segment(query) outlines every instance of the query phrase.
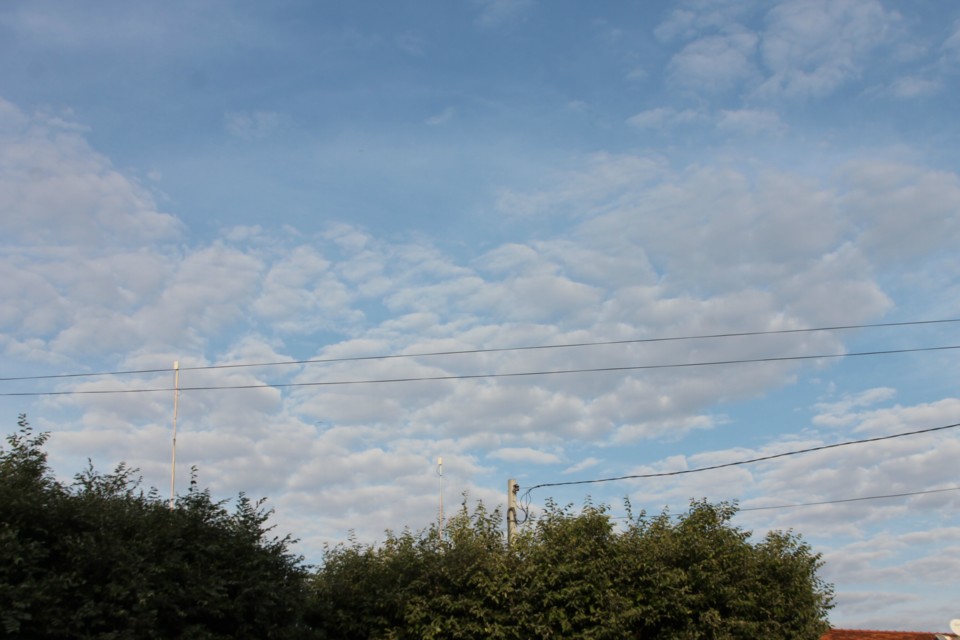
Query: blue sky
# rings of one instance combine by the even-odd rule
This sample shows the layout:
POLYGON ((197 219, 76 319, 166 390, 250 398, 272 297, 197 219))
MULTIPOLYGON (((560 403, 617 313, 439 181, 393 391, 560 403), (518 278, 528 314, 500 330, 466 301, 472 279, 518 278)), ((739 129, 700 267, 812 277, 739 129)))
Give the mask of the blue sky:
MULTIPOLYGON (((764 2, 580 2, 521 0, 320 3, 308 2, 13 2, 0 5, 0 268, 2 377, 221 365, 410 354, 960 318, 960 185, 956 112, 960 74, 960 7, 945 3, 856 0, 764 2)), ((686 469, 957 423, 960 415, 956 350, 891 355, 559 375, 184 392, 179 402, 178 487, 183 491, 191 464, 217 495, 269 495, 278 527, 301 538, 300 551, 315 561, 324 542, 381 539, 384 528, 422 527, 437 517, 437 456, 444 459, 445 499, 502 503, 508 477, 522 486, 686 469)), ((960 490, 897 498, 742 513, 736 522, 756 532, 792 527, 825 554, 825 576, 837 585, 836 626, 943 630, 956 612, 960 490)), ((956 323, 861 330, 182 371, 182 386, 242 386, 454 376, 837 354, 960 344, 956 323)), ((619 501, 628 495, 636 508, 682 510, 690 498, 735 499, 748 508, 956 488, 958 432, 947 430, 671 478, 537 490, 531 502, 619 501)), ((78 471, 89 456, 101 470, 125 460, 163 491, 169 486, 172 393, 0 396, 11 432, 20 412, 51 433, 51 460, 63 475, 78 471)), ((170 388, 172 372, 2 382, 2 393, 170 388)))

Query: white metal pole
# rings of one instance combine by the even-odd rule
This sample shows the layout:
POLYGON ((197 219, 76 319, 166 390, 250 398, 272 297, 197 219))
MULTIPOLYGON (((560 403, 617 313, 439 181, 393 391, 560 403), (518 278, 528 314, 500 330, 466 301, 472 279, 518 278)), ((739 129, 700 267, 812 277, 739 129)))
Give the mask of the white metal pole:
POLYGON ((438 527, 439 536, 441 540, 443 539, 444 523, 443 490, 444 489, 443 478, 442 457, 438 457, 438 471, 440 478, 439 514, 438 527))
POLYGON ((175 503, 175 485, 176 463, 176 450, 177 428, 178 409, 179 387, 179 361, 174 361, 173 367, 174 369, 174 399, 173 422, 172 452, 171 473, 170 500, 170 510, 174 509, 175 503))

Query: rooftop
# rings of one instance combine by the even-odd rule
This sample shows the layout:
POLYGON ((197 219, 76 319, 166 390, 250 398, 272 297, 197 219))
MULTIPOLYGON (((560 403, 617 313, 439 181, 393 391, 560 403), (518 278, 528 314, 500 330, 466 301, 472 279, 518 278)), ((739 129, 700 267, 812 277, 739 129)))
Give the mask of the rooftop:
MULTIPOLYGON (((881 631, 832 629, 822 636, 821 640, 932 640, 938 635, 934 632, 881 631)), ((944 633, 941 637, 952 638, 958 637, 948 633, 944 633)))

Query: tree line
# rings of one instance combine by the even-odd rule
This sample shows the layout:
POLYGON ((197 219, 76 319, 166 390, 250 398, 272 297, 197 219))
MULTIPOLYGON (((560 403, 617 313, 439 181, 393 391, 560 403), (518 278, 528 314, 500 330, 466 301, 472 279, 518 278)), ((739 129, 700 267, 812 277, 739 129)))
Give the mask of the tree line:
POLYGON ((0 450, 0 637, 114 639, 138 638, 393 639, 489 638, 494 639, 560 638, 698 640, 732 640, 777 637, 817 640, 826 629, 833 588, 820 577, 821 557, 793 532, 771 532, 758 541, 731 522, 736 506, 694 501, 683 515, 632 513, 618 525, 604 505, 562 506, 550 503, 506 545, 501 511, 463 505, 440 532, 434 524, 420 531, 387 532, 379 545, 352 541, 326 548, 320 566, 309 566, 293 550, 295 539, 273 535, 266 506, 241 494, 230 509, 197 485, 195 472, 188 492, 171 505, 154 490, 142 491, 134 470, 122 465, 106 475, 88 467, 67 484, 53 478, 44 449, 48 434, 35 434, 21 415, 19 429, 0 450))

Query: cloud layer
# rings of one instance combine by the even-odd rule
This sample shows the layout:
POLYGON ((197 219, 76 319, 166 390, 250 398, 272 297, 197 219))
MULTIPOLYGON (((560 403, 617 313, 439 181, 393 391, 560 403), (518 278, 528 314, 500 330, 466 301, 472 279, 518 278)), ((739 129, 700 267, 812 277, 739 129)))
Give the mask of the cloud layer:
MULTIPOLYGON (((146 485, 169 486, 173 361, 180 363, 178 486, 184 488, 189 464, 218 495, 270 495, 280 529, 301 537, 301 550, 315 561, 325 541, 378 539, 384 527, 422 526, 436 519, 442 455, 447 505, 462 495, 499 505, 508 477, 533 484, 681 471, 957 423, 956 352, 800 360, 775 360, 956 343, 953 325, 869 331, 816 331, 718 338, 675 338, 957 316, 960 274, 954 255, 960 240, 960 180, 950 153, 925 139, 921 105, 936 104, 959 69, 956 23, 922 41, 904 9, 873 0, 677 3, 646 18, 641 39, 615 20, 576 16, 588 41, 567 42, 571 24, 547 22, 548 6, 530 0, 473 2, 453 35, 416 24, 395 32, 327 24, 305 49, 266 16, 233 15, 221 34, 233 49, 254 50, 257 86, 318 85, 285 101, 263 88, 211 94, 225 69, 199 55, 207 46, 181 12, 154 20, 129 8, 119 14, 151 51, 163 49, 170 33, 188 29, 168 81, 191 84, 183 104, 208 100, 204 130, 183 134, 190 152, 156 171, 127 167, 140 138, 126 146, 69 110, 0 101, 0 296, 0 344, 9 377, 111 371, 136 373, 4 382, 4 392, 66 392, 62 395, 0 397, 9 420, 24 410, 39 428, 52 430, 51 453, 58 472, 73 472, 90 456, 100 469, 124 460, 141 469, 146 485), (858 122, 881 109, 890 108, 887 137, 858 122), (527 51, 530 34, 555 31, 549 48, 527 51), (494 42, 479 63, 460 43, 494 42), (423 66, 459 63, 418 85, 423 66), (277 52, 290 51, 294 75, 282 75, 277 52), (600 67, 619 83, 610 91, 594 82, 600 67)), ((827 578, 839 584, 838 622, 848 626, 942 626, 929 612, 954 606, 943 594, 956 570, 955 433, 945 430, 705 472, 597 485, 543 488, 531 494, 531 509, 546 499, 619 501, 626 494, 637 508, 681 510, 690 497, 740 500, 739 522, 758 531, 793 527, 825 552, 827 578)), ((42 16, 20 4, 0 19, 31 50, 129 52, 129 33, 108 39, 95 16, 42 16)), ((158 141, 148 156, 177 153, 158 141)))

